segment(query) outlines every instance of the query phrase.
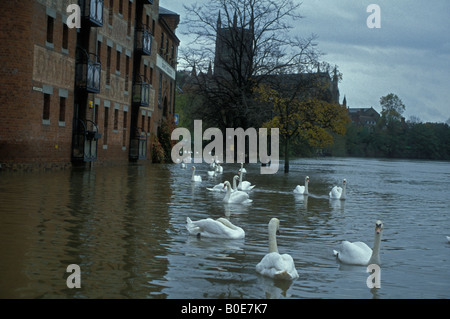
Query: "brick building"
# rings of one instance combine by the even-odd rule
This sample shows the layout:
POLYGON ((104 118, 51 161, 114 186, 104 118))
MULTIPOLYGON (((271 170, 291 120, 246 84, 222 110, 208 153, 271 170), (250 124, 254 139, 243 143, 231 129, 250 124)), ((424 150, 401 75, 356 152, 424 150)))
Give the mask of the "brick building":
POLYGON ((175 33, 179 20, 179 15, 159 6, 159 0, 25 0, 21 1, 4 1, 0 15, 0 35, 2 48, 0 52, 0 164, 5 168, 70 166, 75 163, 84 165, 95 161, 100 164, 151 159, 151 136, 156 135, 163 119, 172 117, 174 111, 175 81, 177 54, 179 41, 175 33), (70 4, 78 4, 81 11, 81 28, 69 28, 67 19, 74 11, 66 11, 70 4))

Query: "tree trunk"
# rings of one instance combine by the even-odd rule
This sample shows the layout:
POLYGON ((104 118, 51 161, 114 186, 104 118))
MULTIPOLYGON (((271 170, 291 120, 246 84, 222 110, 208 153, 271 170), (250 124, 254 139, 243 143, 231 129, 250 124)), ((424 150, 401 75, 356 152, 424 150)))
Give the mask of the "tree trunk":
POLYGON ((289 140, 290 139, 286 138, 284 144, 285 148, 284 155, 285 159, 284 164, 284 173, 289 173, 289 140))

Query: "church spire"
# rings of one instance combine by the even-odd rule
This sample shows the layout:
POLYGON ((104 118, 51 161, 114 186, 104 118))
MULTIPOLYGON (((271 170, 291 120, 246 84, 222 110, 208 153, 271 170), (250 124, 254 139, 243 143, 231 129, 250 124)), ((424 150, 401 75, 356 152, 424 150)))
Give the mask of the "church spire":
POLYGON ((218 14, 217 25, 217 29, 218 31, 221 27, 221 23, 222 25, 221 21, 221 17, 220 10, 218 14))

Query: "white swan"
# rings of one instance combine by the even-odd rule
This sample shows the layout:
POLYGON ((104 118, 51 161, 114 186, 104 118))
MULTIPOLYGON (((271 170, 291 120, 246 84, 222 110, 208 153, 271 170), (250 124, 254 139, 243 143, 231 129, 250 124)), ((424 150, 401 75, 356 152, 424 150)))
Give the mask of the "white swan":
POLYGON ((345 200, 346 198, 346 186, 347 182, 346 179, 343 179, 343 186, 342 188, 338 186, 334 186, 330 192, 329 193, 329 197, 332 199, 338 199, 345 200))
POLYGON ((240 167, 239 172, 243 173, 247 173, 246 169, 244 167, 243 169, 243 164, 241 161, 241 169, 240 167))
POLYGON ((223 172, 223 167, 219 164, 221 163, 217 163, 217 165, 215 169, 216 174, 222 174, 223 172))
MULTIPOLYGON (((220 184, 216 184, 214 187, 210 188, 205 188, 209 191, 222 192, 226 192, 227 190, 225 187, 224 183, 218 183, 220 184)), ((236 175, 233 179, 233 187, 231 191, 233 192, 237 190, 236 181, 236 180, 240 178, 236 175)))
POLYGON ((231 186, 229 182, 225 180, 224 184, 224 188, 226 187, 227 189, 227 193, 224 198, 222 202, 229 203, 251 203, 252 201, 253 200, 249 199, 249 195, 245 192, 237 190, 233 192, 231 190, 231 186))
POLYGON ((195 175, 195 166, 192 166, 192 172, 193 170, 192 174, 191 181, 196 182, 202 182, 202 179, 200 175, 195 175))
POLYGON ((199 220, 193 222, 188 216, 187 219, 186 228, 190 235, 194 235, 200 237, 216 238, 233 239, 241 239, 245 237, 245 231, 241 228, 233 224, 228 220, 224 218, 219 218, 216 220, 209 218, 199 220))
POLYGON ((276 236, 279 231, 279 220, 276 218, 272 218, 268 224, 269 240, 269 253, 265 255, 263 259, 258 263, 256 267, 256 271, 262 275, 270 277, 274 279, 293 280, 299 277, 293 259, 290 255, 286 254, 279 255, 277 244, 276 236))
POLYGON ((375 232, 375 238, 374 243, 373 250, 369 247, 363 242, 353 242, 343 241, 341 245, 341 249, 339 251, 333 250, 334 255, 342 262, 346 264, 359 265, 364 265, 375 264, 380 265, 380 260, 379 256, 381 237, 383 228, 383 224, 379 219, 376 223, 375 232))
POLYGON ((181 167, 182 169, 186 168, 186 164, 183 162, 181 162, 181 167))
POLYGON ((450 243, 450 236, 446 236, 449 243, 450 243))
POLYGON ((208 173, 208 176, 213 177, 216 175, 216 171, 214 170, 206 172, 208 173))
POLYGON ((242 172, 238 172, 239 176, 239 180, 238 189, 241 190, 249 191, 253 189, 256 185, 251 185, 251 183, 247 181, 243 181, 243 174, 242 172))
POLYGON ((297 185, 295 189, 293 191, 294 193, 299 194, 307 195, 309 194, 308 191, 309 176, 306 176, 305 179, 305 186, 297 185))

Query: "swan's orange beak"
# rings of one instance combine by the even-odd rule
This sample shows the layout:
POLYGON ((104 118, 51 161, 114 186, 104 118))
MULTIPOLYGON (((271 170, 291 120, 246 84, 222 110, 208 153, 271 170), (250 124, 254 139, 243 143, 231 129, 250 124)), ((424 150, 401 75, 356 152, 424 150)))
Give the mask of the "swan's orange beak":
POLYGON ((376 233, 379 234, 380 234, 381 230, 381 226, 378 226, 377 224, 376 229, 376 233))

